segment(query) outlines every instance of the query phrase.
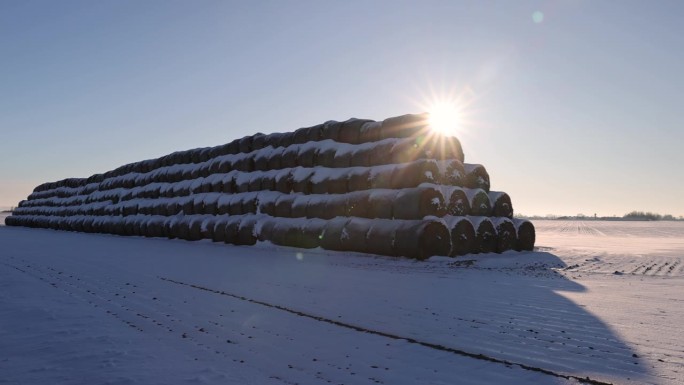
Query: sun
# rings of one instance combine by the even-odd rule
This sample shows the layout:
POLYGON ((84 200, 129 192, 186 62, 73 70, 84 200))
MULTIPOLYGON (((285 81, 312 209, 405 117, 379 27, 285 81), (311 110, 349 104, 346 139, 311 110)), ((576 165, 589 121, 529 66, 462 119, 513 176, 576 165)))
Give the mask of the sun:
POLYGON ((428 122, 430 129, 439 134, 446 136, 455 136, 461 125, 461 114, 459 109, 454 103, 446 102, 438 102, 429 107, 428 112, 428 122))

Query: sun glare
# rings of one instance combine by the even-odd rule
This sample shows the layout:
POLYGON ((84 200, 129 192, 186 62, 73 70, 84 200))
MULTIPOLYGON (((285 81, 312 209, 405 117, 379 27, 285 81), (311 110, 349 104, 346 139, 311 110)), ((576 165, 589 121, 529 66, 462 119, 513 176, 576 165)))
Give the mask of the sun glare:
POLYGON ((442 102, 434 105, 429 109, 429 125, 432 130, 440 134, 447 136, 455 136, 459 128, 461 119, 459 109, 454 104, 442 102))

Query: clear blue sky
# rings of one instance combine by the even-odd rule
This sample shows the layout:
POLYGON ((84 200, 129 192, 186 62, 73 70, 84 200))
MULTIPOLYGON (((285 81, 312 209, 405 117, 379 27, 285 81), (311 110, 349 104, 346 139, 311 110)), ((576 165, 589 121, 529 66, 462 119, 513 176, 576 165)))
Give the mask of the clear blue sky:
POLYGON ((684 1, 606 1, 258 1, 54 1, 0 0, 0 206, 13 206, 39 183, 70 177, 83 177, 134 161, 160 156, 177 150, 221 144, 250 133, 286 131, 332 119, 358 117, 377 119, 419 111, 430 94, 464 93, 468 100, 467 121, 460 134, 468 162, 485 164, 491 176, 493 189, 509 192, 517 212, 528 214, 622 214, 637 209, 684 216, 684 97, 684 1))

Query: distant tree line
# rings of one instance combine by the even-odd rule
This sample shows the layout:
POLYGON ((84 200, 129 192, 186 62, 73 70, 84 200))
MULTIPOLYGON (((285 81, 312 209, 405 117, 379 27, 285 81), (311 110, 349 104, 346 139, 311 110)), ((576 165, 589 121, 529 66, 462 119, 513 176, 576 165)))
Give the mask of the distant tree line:
POLYGON ((651 212, 637 211, 632 211, 620 217, 616 216, 606 216, 600 217, 595 214, 592 216, 582 214, 578 214, 574 216, 560 216, 552 214, 548 214, 544 216, 527 216, 520 214, 516 214, 516 217, 529 219, 572 220, 596 220, 619 221, 684 221, 684 216, 675 217, 675 216, 668 214, 663 215, 651 212))

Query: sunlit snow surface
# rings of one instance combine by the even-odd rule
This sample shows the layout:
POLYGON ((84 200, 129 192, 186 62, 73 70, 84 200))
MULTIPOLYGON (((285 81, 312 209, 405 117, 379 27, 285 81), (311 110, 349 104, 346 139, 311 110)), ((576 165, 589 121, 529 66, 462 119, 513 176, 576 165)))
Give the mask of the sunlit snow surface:
POLYGON ((221 244, 78 233, 0 226, 0 383, 51 384, 111 383, 116 384, 548 384, 577 383, 573 376, 609 383, 684 384, 684 278, 684 222, 616 222, 536 221, 538 252, 467 256, 456 259, 436 257, 424 262, 317 250, 302 250, 270 246, 240 247, 221 244))

